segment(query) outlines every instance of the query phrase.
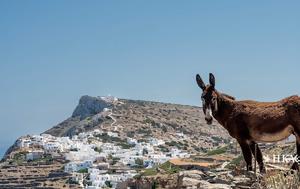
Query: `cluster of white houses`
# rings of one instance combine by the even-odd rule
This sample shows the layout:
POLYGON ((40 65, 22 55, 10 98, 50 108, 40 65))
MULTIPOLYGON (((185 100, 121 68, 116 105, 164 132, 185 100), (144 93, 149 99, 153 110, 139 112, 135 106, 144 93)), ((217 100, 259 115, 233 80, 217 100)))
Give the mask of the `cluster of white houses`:
MULTIPOLYGON (((26 160, 32 160, 40 158, 44 153, 51 154, 61 154, 70 162, 66 164, 64 168, 65 172, 71 173, 76 176, 75 180, 82 185, 84 177, 80 173, 89 173, 89 175, 86 188, 93 189, 105 187, 108 181, 114 188, 119 182, 127 180, 137 174, 133 167, 137 166, 137 159, 141 160, 143 168, 150 168, 154 166, 165 162, 172 158, 178 158, 189 157, 189 154, 180 150, 175 148, 170 150, 169 152, 161 152, 157 146, 164 145, 165 141, 154 138, 149 138, 148 142, 139 142, 135 139, 127 137, 126 142, 130 147, 125 149, 115 143, 103 142, 95 136, 103 135, 104 133, 100 130, 96 130, 89 132, 81 133, 70 138, 68 137, 56 137, 46 134, 28 136, 22 137, 17 140, 17 146, 21 148, 29 148, 28 152, 26 156, 26 160), (113 174, 109 170, 113 167, 117 169, 113 174), (35 146, 39 148, 31 148, 35 146)), ((118 137, 118 133, 111 132, 107 132, 104 134, 113 137, 118 137)))

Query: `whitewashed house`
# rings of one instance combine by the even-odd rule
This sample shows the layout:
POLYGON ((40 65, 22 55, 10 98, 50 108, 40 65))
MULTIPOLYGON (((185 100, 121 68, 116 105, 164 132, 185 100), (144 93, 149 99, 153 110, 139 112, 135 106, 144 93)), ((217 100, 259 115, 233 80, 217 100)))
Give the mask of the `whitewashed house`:
POLYGON ((93 161, 91 160, 85 160, 85 161, 78 163, 77 166, 80 171, 80 169, 91 168, 93 165, 93 161))
POLYGON ((99 169, 102 170, 108 170, 110 168, 110 164, 105 162, 101 162, 103 163, 98 163, 95 165, 98 169, 99 171, 99 169))
POLYGON ((172 149, 171 150, 171 157, 176 158, 174 157, 179 158, 187 158, 191 156, 186 152, 182 152, 181 150, 174 148, 172 149))
POLYGON ((109 132, 111 131, 107 132, 107 135, 111 137, 118 137, 118 133, 114 132, 109 132))
POLYGON ((42 158, 44 154, 44 151, 40 150, 35 150, 37 151, 31 151, 26 154, 26 160, 29 161, 30 161, 42 158))
POLYGON ((163 140, 155 138, 150 138, 149 141, 150 144, 154 146, 164 145, 165 143, 163 140))
POLYGON ((84 187, 83 184, 83 179, 84 181, 83 176, 83 174, 77 173, 72 173, 72 175, 71 179, 73 182, 77 182, 82 188, 84 187))
POLYGON ((92 131, 93 135, 102 134, 103 134, 103 131, 99 130, 100 129, 96 129, 92 131))
POLYGON ((102 189, 100 187, 96 186, 85 186, 85 189, 102 189))
POLYGON ((65 163, 64 170, 64 171, 70 173, 70 172, 74 172, 78 171, 77 164, 76 162, 70 162, 66 164, 65 163))
POLYGON ((57 138, 49 134, 41 134, 41 135, 44 139, 45 140, 47 141, 54 140, 57 138))
POLYGON ((58 136, 57 141, 60 145, 61 147, 61 151, 66 152, 64 151, 70 150, 73 144, 73 143, 72 139, 71 141, 69 137, 59 137, 58 136))
POLYGON ((64 168, 65 172, 76 172, 82 169, 91 168, 93 166, 93 162, 90 160, 84 160, 86 161, 78 162, 70 162, 66 164, 64 168))
POLYGON ((138 142, 136 139, 130 138, 128 136, 127 141, 127 143, 131 145, 136 145, 138 142))
POLYGON ((52 142, 45 143, 43 146, 44 149, 48 152, 56 152, 63 149, 62 148, 62 147, 60 143, 52 141, 52 142))
POLYGON ((33 143, 32 143, 31 139, 27 138, 20 138, 19 140, 18 138, 17 145, 19 148, 27 148, 31 146, 32 146, 33 143))
POLYGON ((106 186, 105 182, 110 180, 110 175, 108 174, 92 174, 94 173, 90 174, 90 181, 92 182, 92 186, 96 187, 101 188, 106 186))
POLYGON ((39 145, 43 146, 44 144, 44 137, 43 137, 39 135, 35 135, 31 136, 32 143, 35 145, 39 145))
POLYGON ((109 96, 101 96, 100 99, 104 100, 106 102, 110 103, 114 103, 118 101, 118 98, 117 98, 113 96, 107 95, 109 96))

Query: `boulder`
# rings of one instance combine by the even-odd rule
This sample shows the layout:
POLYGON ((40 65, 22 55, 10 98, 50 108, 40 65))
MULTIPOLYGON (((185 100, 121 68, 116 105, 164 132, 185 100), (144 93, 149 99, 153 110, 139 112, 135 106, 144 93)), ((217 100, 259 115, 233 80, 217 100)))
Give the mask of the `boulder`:
POLYGON ((197 186, 197 188, 202 189, 231 189, 232 187, 230 185, 226 184, 222 184, 210 183, 206 181, 203 180, 199 182, 197 186))

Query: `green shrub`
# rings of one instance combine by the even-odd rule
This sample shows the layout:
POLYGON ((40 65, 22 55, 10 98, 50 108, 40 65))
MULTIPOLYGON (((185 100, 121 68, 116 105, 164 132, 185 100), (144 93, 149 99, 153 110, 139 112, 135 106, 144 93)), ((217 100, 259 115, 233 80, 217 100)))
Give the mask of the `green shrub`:
POLYGON ((106 186, 110 188, 112 188, 112 185, 110 181, 105 181, 106 186))
POLYGON ((158 173, 157 168, 148 168, 150 169, 145 169, 143 173, 141 174, 144 176, 149 176, 156 175, 158 173))
POLYGON ((169 152, 169 149, 166 147, 162 145, 160 145, 157 147, 161 150, 159 151, 165 152, 169 152))
POLYGON ((213 155, 222 154, 226 152, 228 148, 228 146, 223 146, 225 147, 218 147, 218 148, 207 152, 206 155, 213 155))
POLYGON ((138 134, 151 135, 152 133, 153 132, 149 129, 143 129, 141 128, 137 130, 137 132, 138 134))
POLYGON ((172 164, 168 161, 166 162, 159 166, 159 167, 165 171, 169 174, 179 173, 178 172, 182 170, 179 168, 179 167, 172 164))
POLYGON ((144 167, 144 163, 143 159, 138 158, 136 159, 135 160, 135 164, 136 164, 138 168, 143 168, 144 167))
POLYGON ((178 147, 176 148, 181 149, 183 148, 183 144, 179 141, 178 142, 174 141, 170 141, 172 142, 166 142, 166 145, 174 147, 178 147))
POLYGON ((103 141, 101 142, 108 143, 121 142, 125 142, 127 141, 120 139, 122 138, 110 136, 106 133, 102 133, 104 134, 98 134, 94 136, 98 138, 99 138, 103 141))
POLYGON ((25 162, 26 153, 24 152, 19 152, 15 154, 14 155, 12 159, 12 162, 14 163, 21 164, 24 160, 25 162))
POLYGON ((84 168, 77 171, 79 173, 88 173, 88 169, 86 168, 84 168))
POLYGON ((239 156, 235 158, 227 165, 226 166, 225 168, 233 168, 239 165, 243 159, 243 157, 244 156, 240 155, 239 156))
POLYGON ((136 145, 134 144, 129 144, 126 142, 120 142, 116 144, 119 146, 121 146, 122 149, 129 149, 134 147, 136 145))
POLYGON ((112 165, 114 165, 121 159, 117 157, 113 157, 112 160, 112 165))
POLYGON ((149 118, 147 118, 142 122, 145 123, 151 124, 151 126, 155 126, 156 125, 155 121, 149 118))
POLYGON ((94 150, 95 151, 99 153, 103 152, 101 151, 103 150, 99 147, 95 147, 94 150))

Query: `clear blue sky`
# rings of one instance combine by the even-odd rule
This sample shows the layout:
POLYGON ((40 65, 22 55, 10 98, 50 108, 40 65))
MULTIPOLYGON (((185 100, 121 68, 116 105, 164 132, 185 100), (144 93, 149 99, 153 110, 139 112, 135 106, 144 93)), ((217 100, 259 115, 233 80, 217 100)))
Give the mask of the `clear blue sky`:
POLYGON ((299 1, 278 1, 274 0, 258 1, 145 1, 100 1, 62 1, 58 0, 38 1, 21 1, 1 0, 0 5, 0 120, 0 153, 13 143, 16 138, 22 135, 42 132, 71 115, 80 97, 86 94, 95 96, 109 94, 124 98, 151 100, 196 105, 200 105, 200 91, 195 82, 195 74, 199 72, 207 82, 208 72, 215 72, 217 88, 241 99, 251 99, 271 101, 294 94, 300 94, 300 5, 299 1))

